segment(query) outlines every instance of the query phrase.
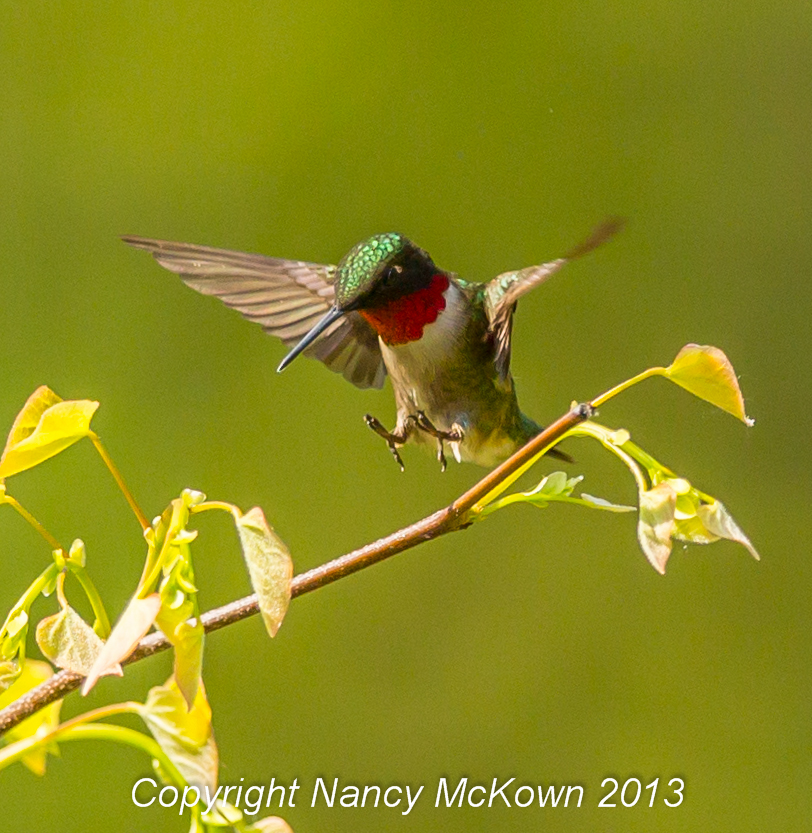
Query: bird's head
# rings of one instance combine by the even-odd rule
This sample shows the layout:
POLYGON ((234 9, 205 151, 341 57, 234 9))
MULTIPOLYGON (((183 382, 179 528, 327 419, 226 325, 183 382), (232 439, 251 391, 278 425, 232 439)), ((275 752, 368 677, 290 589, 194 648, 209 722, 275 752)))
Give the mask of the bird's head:
POLYGON ((438 270, 428 254, 398 232, 372 236, 352 248, 339 263, 336 280, 336 306, 346 311, 373 309, 427 287, 438 270))
POLYGON ((310 330, 285 358, 279 367, 280 371, 341 316, 351 312, 359 312, 375 329, 384 341, 395 344, 408 342, 420 337, 424 326, 434 321, 445 305, 444 293, 448 286, 448 278, 434 263, 429 255, 401 234, 387 233, 371 237, 359 243, 348 252, 338 265, 335 283, 335 304, 325 316, 310 330))

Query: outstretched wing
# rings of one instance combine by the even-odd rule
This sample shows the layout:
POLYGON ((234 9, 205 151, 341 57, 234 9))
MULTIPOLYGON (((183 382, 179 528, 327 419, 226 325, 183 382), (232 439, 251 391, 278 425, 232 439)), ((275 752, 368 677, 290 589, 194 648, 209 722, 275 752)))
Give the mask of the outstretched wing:
MULTIPOLYGON (((334 303, 336 266, 281 259, 190 244, 128 236, 123 236, 124 242, 150 252, 163 267, 179 275, 187 285, 203 294, 215 296, 248 319, 261 325, 266 332, 280 339, 288 346, 293 346, 321 319, 334 303)), ((303 353, 319 360, 360 388, 382 387, 386 373, 376 332, 357 312, 351 312, 341 318, 303 353)))
POLYGON ((547 263, 501 274, 485 285, 485 307, 489 322, 489 331, 496 347, 495 364, 500 377, 505 380, 509 370, 513 316, 518 299, 523 295, 546 280, 562 268, 568 262, 592 251, 619 231, 623 224, 621 219, 613 218, 607 220, 595 229, 588 239, 583 242, 563 257, 547 263))

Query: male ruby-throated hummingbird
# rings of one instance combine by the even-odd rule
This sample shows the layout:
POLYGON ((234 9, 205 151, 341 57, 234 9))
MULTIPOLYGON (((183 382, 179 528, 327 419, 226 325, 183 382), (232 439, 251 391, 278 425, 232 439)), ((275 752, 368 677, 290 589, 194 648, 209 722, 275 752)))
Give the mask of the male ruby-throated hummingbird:
POLYGON ((436 266, 428 254, 399 233, 378 234, 358 244, 336 266, 282 259, 182 243, 126 236, 123 241, 152 253, 161 265, 180 276, 187 285, 204 294, 213 295, 292 347, 278 368, 281 372, 299 353, 316 358, 360 388, 382 387, 387 374, 391 379, 397 406, 397 424, 391 432, 369 414, 365 422, 385 440, 402 469, 398 447, 409 441, 433 444, 445 469, 444 443, 448 443, 456 459, 490 467, 499 463, 540 432, 541 427, 519 410, 510 367, 512 322, 518 298, 559 270, 567 261, 591 251, 619 229, 619 220, 608 220, 566 256, 541 265, 506 272, 485 283, 469 282, 436 266))

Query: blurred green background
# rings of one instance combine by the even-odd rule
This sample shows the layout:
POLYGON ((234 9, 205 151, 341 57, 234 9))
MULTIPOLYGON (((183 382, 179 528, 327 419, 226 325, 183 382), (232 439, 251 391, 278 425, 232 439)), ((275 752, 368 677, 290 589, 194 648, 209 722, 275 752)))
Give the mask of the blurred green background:
MULTIPOLYGON (((763 555, 759 564, 732 542, 675 551, 663 579, 636 548, 634 518, 563 508, 512 507, 489 521, 297 600, 273 644, 255 619, 215 634, 208 640, 205 671, 226 784, 300 780, 299 806, 283 813, 296 831, 441 831, 802 831, 812 824, 810 480, 810 217, 812 213, 812 7, 804 3, 539 3, 121 2, 3 3, 0 36, 0 242, 2 375, 0 425, 8 426, 32 389, 46 382, 64 397, 100 400, 94 424, 148 514, 157 514, 184 486, 267 513, 303 571, 444 506, 479 477, 481 469, 453 465, 444 476, 430 456, 408 449, 404 475, 360 419, 369 410, 389 424, 395 414, 390 392, 360 392, 317 363, 301 360, 278 377, 283 348, 212 299, 203 298, 116 238, 128 232, 331 263, 368 234, 400 229, 444 266, 474 280, 560 255, 609 213, 630 218, 624 234, 523 301, 515 328, 514 369, 524 409, 542 422, 651 364, 667 363, 685 342, 716 343, 735 363, 755 426, 752 430, 659 379, 604 407, 602 422, 628 428, 641 445, 724 501, 763 555), (433 809, 439 777, 585 785, 581 809, 433 809), (411 816, 391 810, 309 809, 315 776, 355 783, 428 785, 411 816), (685 779, 683 806, 598 809, 602 779, 685 779)), ((0 774, 4 830, 185 830, 173 811, 134 808, 129 789, 150 763, 130 749, 67 743, 41 780, 19 766, 0 774)), ((13 480, 13 493, 62 540, 85 539, 91 571, 114 612, 121 609, 139 576, 143 547, 137 525, 89 443, 13 480)), ((250 592, 233 531, 224 518, 201 518, 197 563, 204 608, 250 592)), ((0 609, 6 610, 50 557, 40 541, 11 510, 2 510, 0 609)), ((171 658, 162 655, 101 683, 86 702, 72 694, 62 714, 144 694, 169 674, 171 658)), ((583 442, 569 447, 590 493, 631 502, 634 484, 617 462, 583 442)))

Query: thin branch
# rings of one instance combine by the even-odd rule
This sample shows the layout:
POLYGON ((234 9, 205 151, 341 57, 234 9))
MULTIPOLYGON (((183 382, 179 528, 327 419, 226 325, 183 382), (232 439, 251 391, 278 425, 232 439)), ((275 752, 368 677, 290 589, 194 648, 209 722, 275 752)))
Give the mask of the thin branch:
MULTIPOLYGON (((519 469, 546 447, 554 443, 573 427, 591 416, 592 406, 577 405, 545 429, 507 460, 489 473, 448 506, 397 532, 294 577, 292 581, 291 596, 296 598, 375 564, 422 543, 468 526, 471 522, 467 512, 499 484, 519 469)), ((34 713, 80 686, 84 677, 74 672, 62 670, 0 711, 0 736, 34 713)), ((206 633, 214 631, 256 614, 258 610, 256 595, 251 595, 202 614, 201 619, 206 633)), ((153 632, 144 638, 123 664, 131 664, 172 647, 161 632, 153 632)))

